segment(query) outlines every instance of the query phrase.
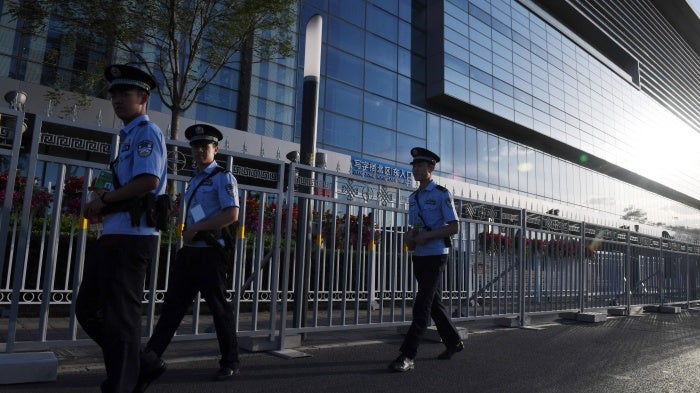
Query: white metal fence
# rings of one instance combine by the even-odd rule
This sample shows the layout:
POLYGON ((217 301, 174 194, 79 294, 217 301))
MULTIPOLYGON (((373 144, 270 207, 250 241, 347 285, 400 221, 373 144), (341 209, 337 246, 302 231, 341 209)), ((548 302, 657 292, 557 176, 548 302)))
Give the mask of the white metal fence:
MULTIPOLYGON (((331 329, 367 328, 410 323, 411 303, 416 289, 409 252, 403 246, 409 187, 268 158, 240 154, 222 149, 216 159, 235 174, 240 184, 241 208, 236 252, 231 275, 230 297, 235 307, 239 337, 264 337, 282 350, 289 335, 331 329)), ((443 280, 443 296, 456 320, 607 308, 613 306, 684 303, 700 299, 700 246, 644 235, 624 229, 604 227, 477 200, 455 198, 461 232, 455 236, 450 261, 443 280)), ((99 222, 90 223, 79 214, 96 174, 107 167, 116 143, 116 131, 97 127, 83 127, 72 122, 19 112, 0 111, 4 119, 15 118, 14 134, 0 137, 0 192, 3 198, 0 233, 7 237, 0 244, 0 305, 8 331, 2 343, 7 352, 68 340, 75 341, 87 338, 75 321, 74 304, 86 255, 101 230, 99 222), (23 121, 28 125, 26 133, 20 132, 23 121)), ((162 233, 159 259, 151 268, 144 289, 144 338, 150 334, 168 284, 169 265, 181 244, 175 233, 185 207, 179 202, 192 171, 188 144, 171 141, 170 161, 176 172, 169 175, 170 192, 178 208, 172 218, 172 229, 162 233)), ((207 330, 211 322, 200 298, 177 334, 211 338, 207 330)))

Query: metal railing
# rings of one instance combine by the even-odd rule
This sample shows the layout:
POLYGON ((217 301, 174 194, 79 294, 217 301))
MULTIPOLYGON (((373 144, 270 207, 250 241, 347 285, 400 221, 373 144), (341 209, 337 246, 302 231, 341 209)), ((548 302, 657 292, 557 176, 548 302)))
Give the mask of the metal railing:
MULTIPOLYGON (((280 349, 286 348, 289 335, 322 330, 367 328, 407 324, 416 287, 409 255, 403 244, 410 187, 221 149, 217 159, 238 177, 240 188, 240 223, 229 291, 234 306, 239 337, 264 337, 280 349)), ((451 257, 443 279, 443 296, 456 321, 517 315, 523 322, 526 314, 578 311, 655 304, 685 304, 700 299, 700 246, 557 217, 510 206, 457 197, 455 201, 460 218, 460 233, 454 237, 451 257)), ((0 305, 8 331, 1 344, 6 352, 50 345, 54 341, 77 341, 87 339, 74 318, 74 304, 86 254, 101 230, 99 222, 88 222, 79 214, 88 197, 92 179, 107 166, 117 142, 115 130, 91 127, 37 115, 25 120, 23 112, 1 113, 32 124, 26 135, 0 147, 0 157, 5 184, 0 222, 0 233, 7 237, 0 244, 0 305)), ((150 335, 167 287, 170 264, 181 244, 175 230, 185 212, 180 199, 191 173, 189 147, 186 143, 170 141, 170 160, 176 170, 169 175, 169 190, 178 208, 172 219, 172 229, 161 233, 161 251, 144 284, 144 338, 150 335)), ((177 334, 210 339, 210 319, 198 298, 177 334)))

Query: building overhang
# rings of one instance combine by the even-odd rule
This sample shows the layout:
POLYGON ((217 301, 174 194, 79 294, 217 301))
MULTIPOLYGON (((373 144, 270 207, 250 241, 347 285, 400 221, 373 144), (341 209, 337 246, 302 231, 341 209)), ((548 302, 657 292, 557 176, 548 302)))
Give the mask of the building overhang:
POLYGON ((650 0, 651 3, 656 7, 681 35, 694 51, 700 55, 700 17, 695 9, 686 1, 650 0))

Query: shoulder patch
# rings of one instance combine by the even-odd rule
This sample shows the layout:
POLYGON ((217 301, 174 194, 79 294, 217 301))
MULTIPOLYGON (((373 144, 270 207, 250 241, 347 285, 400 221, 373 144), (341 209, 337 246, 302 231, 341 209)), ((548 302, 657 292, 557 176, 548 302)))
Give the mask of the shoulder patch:
POLYGON ((443 186, 439 185, 436 185, 436 189, 437 189, 443 192, 448 192, 449 190, 443 186))
POLYGON ((144 140, 144 141, 139 142, 137 146, 137 151, 140 157, 146 157, 150 156, 153 150, 153 142, 148 140, 144 140))
POLYGON ((225 188, 227 193, 231 196, 234 197, 236 197, 236 190, 233 184, 226 184, 225 188))

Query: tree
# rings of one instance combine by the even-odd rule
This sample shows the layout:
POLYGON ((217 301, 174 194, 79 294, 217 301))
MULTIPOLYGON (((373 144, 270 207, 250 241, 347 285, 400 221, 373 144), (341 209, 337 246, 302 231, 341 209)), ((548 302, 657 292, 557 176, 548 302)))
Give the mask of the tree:
POLYGON ((249 62, 251 57, 266 61, 274 56, 287 57, 293 52, 293 24, 295 20, 296 0, 73 0, 10 0, 9 13, 21 22, 22 33, 33 34, 47 28, 50 19, 62 27, 65 32, 79 38, 80 42, 90 42, 103 49, 106 64, 117 61, 123 55, 128 56, 130 63, 140 65, 160 83, 156 91, 163 103, 171 112, 170 138, 178 139, 179 118, 196 100, 199 94, 234 57, 238 53, 245 53, 244 60, 249 62))

